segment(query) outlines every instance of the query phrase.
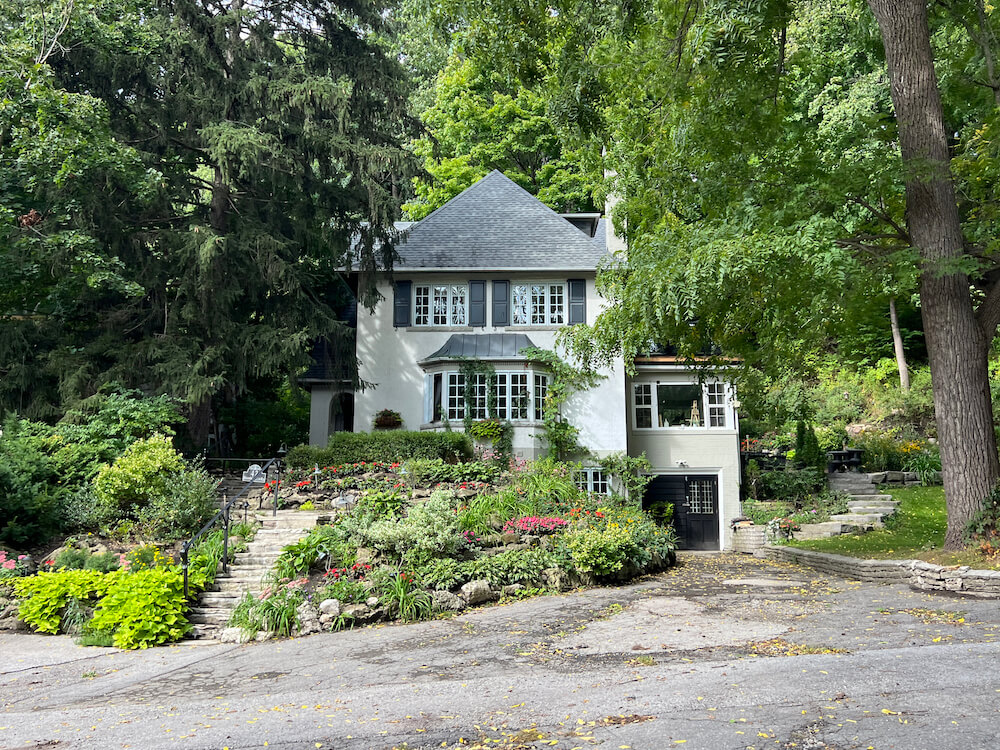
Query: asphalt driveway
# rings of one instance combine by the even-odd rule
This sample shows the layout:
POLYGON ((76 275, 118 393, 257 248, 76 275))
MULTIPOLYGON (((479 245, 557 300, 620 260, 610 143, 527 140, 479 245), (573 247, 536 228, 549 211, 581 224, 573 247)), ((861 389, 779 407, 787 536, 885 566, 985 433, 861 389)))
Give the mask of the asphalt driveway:
POLYGON ((861 748, 919 750, 997 747, 1000 722, 1000 605, 996 601, 914 592, 903 586, 881 586, 819 576, 796 566, 731 554, 683 555, 677 568, 625 587, 596 589, 480 609, 453 618, 403 626, 387 626, 241 646, 193 643, 139 652, 75 647, 66 637, 0 635, 0 748, 438 748, 442 747, 561 748, 861 748))

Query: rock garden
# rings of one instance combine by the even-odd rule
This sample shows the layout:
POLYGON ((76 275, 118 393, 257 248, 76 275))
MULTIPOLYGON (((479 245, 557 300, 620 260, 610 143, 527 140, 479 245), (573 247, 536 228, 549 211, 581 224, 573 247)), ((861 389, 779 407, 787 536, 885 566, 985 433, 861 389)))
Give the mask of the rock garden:
MULTIPOLYGON (((530 463, 514 461, 464 461, 452 463, 440 458, 419 458, 406 461, 355 461, 350 463, 304 466, 289 472, 278 489, 279 506, 318 511, 320 524, 298 542, 286 547, 266 577, 261 593, 249 593, 237 604, 223 638, 236 640, 341 629, 381 621, 409 621, 454 613, 467 607, 589 585, 620 582, 673 564, 675 544, 673 532, 619 495, 591 495, 578 488, 574 476, 577 466, 548 459, 530 463)), ((274 486, 263 489, 262 502, 268 503, 274 486)))

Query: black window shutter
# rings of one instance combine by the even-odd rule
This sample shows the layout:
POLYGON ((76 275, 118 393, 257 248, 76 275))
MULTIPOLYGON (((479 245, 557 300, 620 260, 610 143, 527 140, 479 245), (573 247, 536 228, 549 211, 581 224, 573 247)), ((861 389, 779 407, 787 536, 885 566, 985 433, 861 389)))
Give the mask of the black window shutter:
POLYGON ((411 293, 412 281, 397 281, 394 285, 394 312, 393 325, 396 327, 407 327, 411 325, 410 313, 411 311, 411 293))
POLYGON ((568 321, 569 325, 586 323, 586 281, 582 279, 572 279, 568 281, 569 289, 569 310, 568 321))
POLYGON ((506 326, 510 325, 509 281, 493 281, 493 326, 506 326))
POLYGON ((485 327, 486 323, 486 281, 469 281, 469 325, 473 327, 485 327))

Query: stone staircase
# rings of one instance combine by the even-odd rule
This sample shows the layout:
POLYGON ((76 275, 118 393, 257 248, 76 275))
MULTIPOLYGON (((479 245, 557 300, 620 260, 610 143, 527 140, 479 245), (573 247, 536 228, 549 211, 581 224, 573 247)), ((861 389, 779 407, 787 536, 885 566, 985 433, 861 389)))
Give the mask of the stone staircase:
POLYGON ((256 514, 262 525, 245 552, 236 554, 229 567, 228 575, 220 572, 212 586, 200 595, 198 603, 189 610, 188 619, 194 626, 188 638, 212 638, 227 624, 233 609, 246 592, 256 595, 262 591, 262 578, 271 568, 285 547, 300 540, 311 528, 315 527, 320 513, 280 510, 274 517, 270 513, 256 514))
POLYGON ((796 540, 826 538, 842 534, 882 527, 884 518, 896 512, 899 503, 888 494, 882 494, 873 480, 884 478, 884 473, 876 475, 853 472, 835 472, 827 475, 830 491, 845 493, 849 496, 847 513, 831 515, 831 521, 815 524, 805 524, 794 535, 796 540))

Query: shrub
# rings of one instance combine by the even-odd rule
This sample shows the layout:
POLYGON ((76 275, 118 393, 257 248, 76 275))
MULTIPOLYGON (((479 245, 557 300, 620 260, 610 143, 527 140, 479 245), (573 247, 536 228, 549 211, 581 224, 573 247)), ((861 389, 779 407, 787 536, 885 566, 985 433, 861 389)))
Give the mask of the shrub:
POLYGON ((362 531, 365 543, 390 558, 399 561, 405 557, 413 562, 436 557, 454 555, 462 542, 456 513, 454 496, 450 493, 437 491, 424 503, 411 508, 406 518, 401 520, 385 520, 374 523, 366 530, 362 531))
POLYGON ((354 554, 353 548, 347 546, 344 536, 345 530, 337 526, 323 525, 313 529, 299 541, 285 547, 276 561, 270 574, 275 581, 296 579, 308 575, 312 567, 322 564, 327 571, 337 566, 349 565, 353 562, 354 554))
POLYGON ((541 583, 543 570, 557 565, 562 561, 555 552, 538 549, 522 549, 502 552, 498 554, 461 563, 458 568, 459 584, 471 580, 484 579, 490 582, 492 587, 499 587, 516 583, 527 584, 541 583))
POLYGON ((216 492, 220 481, 213 479, 200 465, 180 470, 171 477, 170 482, 163 494, 150 496, 148 504, 139 510, 137 516, 137 528, 144 537, 170 541, 187 538, 199 530, 204 523, 217 511, 216 492))
POLYGON ((112 512, 123 512, 133 516, 153 498, 166 495, 173 476, 185 468, 184 460, 173 447, 170 438, 162 435, 157 435, 133 444, 112 464, 101 467, 93 483, 95 494, 100 502, 112 512))
POLYGON ((286 463, 293 468, 310 468, 314 466, 334 466, 365 461, 399 462, 413 458, 440 459, 450 462, 455 462, 472 459, 472 442, 464 433, 449 432, 393 431, 366 433, 337 432, 333 434, 324 449, 300 444, 288 452, 286 463))
POLYGON ((808 501, 810 497, 821 489, 824 479, 824 473, 814 468, 794 469, 789 468, 781 471, 766 471, 760 473, 760 491, 756 499, 791 503, 797 507, 808 501))
POLYGON ((906 457, 906 453, 903 449, 904 444, 899 441, 889 431, 868 430, 858 435, 854 440, 855 446, 864 450, 863 466, 868 472, 889 471, 896 471, 903 470, 906 457))
POLYGON ((561 537, 574 566, 582 572, 591 573, 599 578, 617 577, 634 574, 647 568, 656 557, 665 560, 670 551, 676 547, 672 530, 658 526, 649 516, 636 508, 619 508, 585 516, 579 526, 561 537))
POLYGON ((496 481, 502 474, 502 470, 494 464, 483 461, 472 461, 455 464, 448 463, 441 459, 412 459, 406 461, 403 465, 408 484, 412 487, 448 482, 479 482, 488 483, 496 481))
POLYGON ((585 494, 576 486, 573 476, 573 468, 569 465, 547 457, 530 465, 529 470, 518 478, 517 488, 523 491, 529 503, 540 513, 553 509, 558 512, 559 507, 585 494))

